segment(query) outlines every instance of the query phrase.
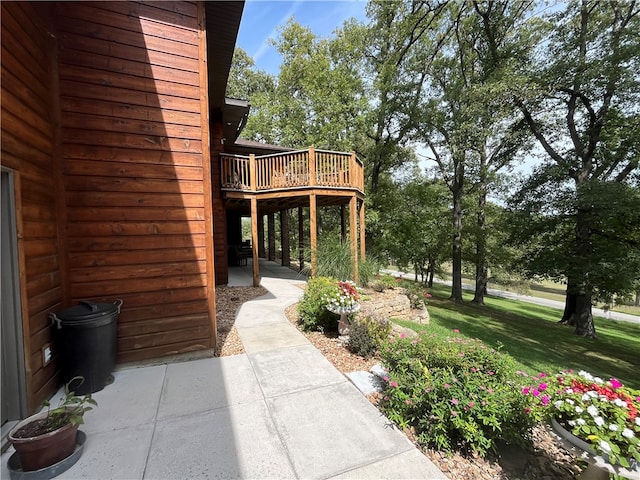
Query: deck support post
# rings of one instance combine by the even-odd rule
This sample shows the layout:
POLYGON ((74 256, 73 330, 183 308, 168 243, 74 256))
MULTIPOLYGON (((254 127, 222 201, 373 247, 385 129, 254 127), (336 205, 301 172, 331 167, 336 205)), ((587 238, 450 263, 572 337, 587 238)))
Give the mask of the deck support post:
POLYGON ((299 263, 299 271, 302 271, 304 268, 304 220, 303 207, 298 207, 298 237, 299 243, 298 241, 299 263))
POLYGON ((352 274, 354 282, 358 283, 358 242, 357 219, 357 198, 355 195, 351 197, 349 204, 350 224, 349 228, 350 236, 350 245, 352 264, 352 274))
POLYGON ((316 214, 317 216, 316 207, 316 194, 310 194, 309 198, 310 212, 310 238, 311 260, 311 276, 315 276, 317 269, 317 221, 316 214))
POLYGON ((282 251, 281 256, 281 260, 282 266, 289 267, 290 265, 290 231, 289 210, 281 210, 280 213, 280 222, 281 244, 282 251))
POLYGON ((261 258, 266 258, 266 252, 264 242, 265 238, 264 231, 264 216, 259 214, 257 218, 258 242, 258 256, 261 258))
POLYGON ((254 194, 251 198, 251 231, 252 237, 253 269, 253 286, 258 287, 260 283, 259 268, 258 241, 258 216, 257 199, 254 194))
POLYGON ((267 214, 268 232, 268 261, 275 261, 276 257, 275 240, 275 215, 276 214, 272 213, 267 214))
POLYGON ((366 246, 365 225, 365 203, 363 199, 360 203, 360 229, 359 233, 360 237, 360 255, 361 261, 365 259, 366 246))

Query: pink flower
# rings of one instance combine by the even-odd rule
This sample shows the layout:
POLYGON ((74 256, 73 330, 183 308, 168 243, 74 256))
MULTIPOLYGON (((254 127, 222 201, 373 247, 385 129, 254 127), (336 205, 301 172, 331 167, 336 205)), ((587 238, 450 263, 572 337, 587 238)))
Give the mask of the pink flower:
POLYGON ((452 410, 451 413, 452 416, 457 416, 457 412, 452 410))
POLYGON ((541 391, 543 391, 547 389, 547 384, 545 383, 541 383, 538 388, 541 391))
POLYGON ((545 378, 547 376, 546 373, 543 372, 539 374, 539 378, 545 378))
POLYGON ((615 388, 620 388, 623 386, 621 382, 618 379, 612 378, 611 377, 610 382, 612 387, 615 388))
POLYGON ((472 367, 471 370, 472 373, 476 373, 477 371, 478 370, 474 367, 472 367))
POLYGON ((453 332, 456 333, 460 333, 459 329, 453 329, 453 332))
POLYGON ((549 405, 548 404, 550 400, 550 397, 547 395, 543 395, 541 401, 543 406, 549 405))
POLYGON ((411 403, 411 400, 407 399, 406 402, 407 405, 411 405, 412 401, 411 403))
POLYGON ((469 403, 469 407, 472 408, 473 408, 475 404, 473 403, 475 402, 471 401, 469 403))
POLYGON ((493 393, 493 389, 492 388, 488 388, 487 390, 489 394, 492 394, 493 393))
POLYGON ((458 405, 458 400, 454 398, 454 399, 451 400, 451 403, 454 405, 458 405))
POLYGON ((528 395, 530 391, 530 387, 524 387, 523 389, 523 393, 524 395, 528 395))
POLYGON ((389 384, 391 387, 396 388, 398 387, 398 383, 395 381, 391 381, 389 384))
POLYGON ((444 388, 447 389, 449 389, 450 388, 450 384, 446 383, 445 385, 444 383, 444 388))
POLYGON ((464 356, 464 352, 459 352, 458 355, 459 357, 463 357, 464 356))
POLYGON ((539 397, 540 393, 540 391, 536 389, 533 389, 532 393, 535 397, 539 397))
POLYGON ((531 411, 532 410, 528 407, 525 408, 525 413, 529 414, 531 411))
POLYGON ((400 338, 404 339, 405 338, 408 336, 404 333, 401 333, 400 336, 400 338))

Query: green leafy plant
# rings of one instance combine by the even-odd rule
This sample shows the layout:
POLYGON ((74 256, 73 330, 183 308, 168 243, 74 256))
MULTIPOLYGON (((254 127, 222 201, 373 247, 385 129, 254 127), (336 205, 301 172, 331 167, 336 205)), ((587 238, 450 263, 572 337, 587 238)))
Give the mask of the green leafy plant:
POLYGON ((338 282, 335 278, 327 277, 317 277, 309 279, 304 294, 298 306, 298 311, 300 316, 299 323, 303 330, 308 331, 314 331, 316 330, 325 332, 337 330, 337 323, 338 315, 331 312, 326 309, 326 297, 334 293, 338 282))
POLYGON ((403 280, 398 284, 404 288, 406 294, 410 301, 411 308, 416 309, 420 309, 425 308, 428 300, 431 296, 419 283, 411 281, 403 280))
POLYGON ((420 444, 449 452, 457 450, 478 452, 481 456, 494 449, 498 439, 507 443, 525 443, 528 431, 535 422, 525 411, 526 402, 521 395, 512 358, 475 340, 469 340, 457 336, 444 340, 424 335, 415 339, 399 338, 381 350, 382 362, 388 370, 387 386, 381 405, 388 417, 402 428, 413 428, 420 444))
POLYGON ((365 358, 370 358, 388 341, 391 330, 391 323, 386 318, 372 315, 354 320, 351 324, 349 331, 349 340, 347 344, 350 351, 365 358))
POLYGON ((93 408, 89 405, 97 406, 97 402, 92 398, 91 394, 79 396, 69 389, 69 385, 76 380, 84 381, 84 377, 78 376, 71 379, 64 387, 64 396, 55 408, 51 408, 50 401, 43 402, 43 406, 47 407, 48 411, 43 427, 50 431, 55 430, 69 423, 75 425, 84 423, 83 417, 86 412, 93 408))
POLYGON ((607 456, 610 463, 629 467, 629 459, 640 463, 640 392, 626 387, 618 380, 614 378, 607 381, 583 371, 577 372, 568 371, 552 376, 542 373, 535 377, 528 377, 529 382, 522 389, 523 396, 530 402, 528 410, 535 419, 556 420, 574 435, 586 441, 594 451, 607 456))
POLYGON ((397 282, 396 278, 391 275, 387 274, 374 276, 367 286, 377 292, 383 292, 384 290, 393 288, 397 286, 397 282))

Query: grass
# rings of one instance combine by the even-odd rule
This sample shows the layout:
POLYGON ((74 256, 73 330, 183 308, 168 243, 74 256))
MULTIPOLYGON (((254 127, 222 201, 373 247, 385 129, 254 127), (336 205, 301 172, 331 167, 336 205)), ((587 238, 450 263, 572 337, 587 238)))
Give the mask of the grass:
MULTIPOLYGON (((428 304, 431 321, 430 325, 420 325, 403 320, 396 323, 419 331, 423 331, 443 337, 453 336, 453 329, 458 329, 462 336, 479 339, 488 345, 501 348, 512 356, 520 365, 521 369, 530 373, 556 373, 566 369, 585 370, 607 379, 613 376, 633 388, 640 389, 640 325, 598 318, 594 318, 598 336, 597 340, 580 337, 573 334, 573 327, 557 324, 562 314, 560 310, 513 300, 488 296, 485 300, 486 306, 479 306, 469 303, 458 305, 449 301, 450 287, 438 285, 428 291, 433 295, 428 304)), ((465 302, 472 300, 472 294, 465 294, 465 302)))

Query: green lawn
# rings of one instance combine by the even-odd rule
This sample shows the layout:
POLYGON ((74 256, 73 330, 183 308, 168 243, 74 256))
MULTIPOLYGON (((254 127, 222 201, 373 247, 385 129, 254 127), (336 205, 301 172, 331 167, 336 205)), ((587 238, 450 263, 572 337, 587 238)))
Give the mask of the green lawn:
MULTIPOLYGON (((499 345, 520 363, 521 369, 530 373, 555 373, 565 369, 586 370, 605 379, 614 377, 634 388, 640 388, 640 325, 598 318, 594 319, 598 336, 597 340, 582 338, 573 334, 573 328, 557 323, 562 314, 560 310, 503 298, 487 297, 485 307, 468 303, 457 305, 449 301, 450 287, 438 285, 428 291, 434 296, 429 301, 428 309, 431 317, 431 325, 420 325, 405 321, 398 321, 401 325, 445 337, 453 335, 453 329, 458 329, 461 335, 471 338, 477 338, 494 347, 499 345)), ((472 294, 465 294, 465 301, 470 302, 472 294)))

